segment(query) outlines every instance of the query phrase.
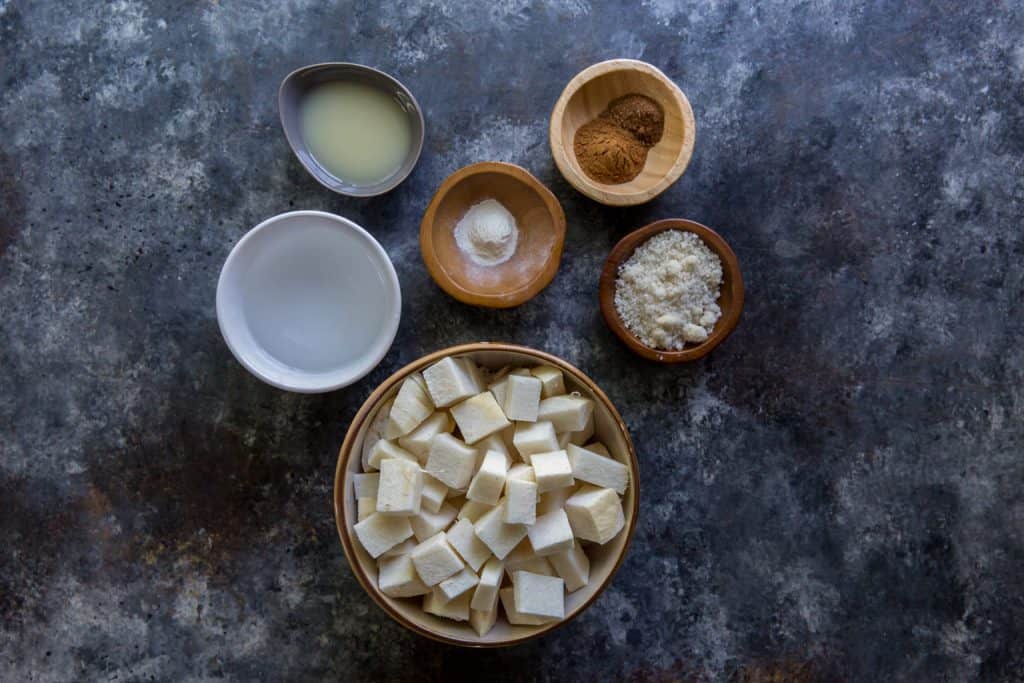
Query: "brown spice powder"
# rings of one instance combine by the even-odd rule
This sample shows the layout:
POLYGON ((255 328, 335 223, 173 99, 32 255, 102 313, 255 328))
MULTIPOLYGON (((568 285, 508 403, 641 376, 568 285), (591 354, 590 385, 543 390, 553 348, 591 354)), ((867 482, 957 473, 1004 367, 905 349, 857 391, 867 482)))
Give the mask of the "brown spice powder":
POLYGON ((664 126, 664 115, 661 107, 657 102, 646 96, 634 94, 628 94, 613 100, 600 116, 611 121, 620 127, 630 132, 646 146, 651 147, 658 143, 662 138, 664 126))
POLYGON ((643 95, 629 94, 613 100, 598 117, 577 129, 574 139, 573 147, 577 160, 585 174, 595 181, 606 184, 620 184, 630 181, 640 174, 646 162, 648 150, 660 141, 664 127, 664 112, 657 102, 643 95))
POLYGON ((598 182, 609 184, 620 184, 633 179, 640 173, 646 161, 647 149, 636 137, 608 120, 598 118, 583 125, 577 130, 574 140, 574 152, 581 167, 587 175, 598 182))

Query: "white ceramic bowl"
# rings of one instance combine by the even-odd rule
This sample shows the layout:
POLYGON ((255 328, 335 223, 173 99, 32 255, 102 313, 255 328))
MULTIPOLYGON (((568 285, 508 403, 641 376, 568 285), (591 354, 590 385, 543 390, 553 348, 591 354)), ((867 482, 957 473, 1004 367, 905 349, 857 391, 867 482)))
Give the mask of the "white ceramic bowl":
POLYGON ((222 268, 217 289, 216 305, 219 328, 230 350, 243 366, 262 380, 278 388, 303 393, 325 392, 344 387, 362 378, 380 362, 392 344, 398 328, 401 310, 401 293, 395 269, 381 245, 359 225, 337 215, 316 211, 297 211, 278 215, 255 226, 235 245, 222 268))

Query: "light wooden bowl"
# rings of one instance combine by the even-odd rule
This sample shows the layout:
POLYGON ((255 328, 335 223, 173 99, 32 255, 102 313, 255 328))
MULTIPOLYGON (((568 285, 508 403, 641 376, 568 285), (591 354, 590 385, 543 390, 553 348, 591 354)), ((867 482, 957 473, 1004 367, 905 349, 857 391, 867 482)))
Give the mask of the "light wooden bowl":
POLYGON ((696 360, 706 355, 731 334, 738 324, 744 301, 744 285, 738 260, 734 252, 720 235, 704 225, 686 219, 663 219, 650 224, 627 235, 613 248, 606 261, 600 277, 599 291, 600 307, 605 321, 616 335, 634 352, 646 358, 665 363, 676 363, 696 360), (614 302, 615 289, 619 268, 633 253, 641 245, 656 234, 668 230, 681 230, 695 233, 722 261, 723 281, 717 302, 722 312, 711 333, 705 341, 677 351, 662 350, 645 345, 628 329, 620 318, 614 302))
POLYGON ((538 636, 565 624, 593 603, 610 582, 623 560, 635 530, 639 501, 639 465, 626 425, 608 398, 587 375, 562 359, 528 347, 499 343, 472 343, 441 350, 423 357, 398 371, 377 387, 360 408, 350 426, 338 456, 334 488, 334 510, 338 531, 345 554, 356 578, 373 600, 396 621, 412 631, 441 642, 468 647, 498 647, 516 644, 538 636), (408 376, 450 355, 470 357, 480 365, 495 368, 508 364, 532 365, 547 364, 563 370, 568 390, 575 390, 595 401, 595 438, 606 445, 613 457, 629 466, 631 482, 623 499, 625 527, 615 538, 603 545, 591 544, 585 547, 591 564, 589 584, 566 596, 566 618, 558 622, 537 626, 512 626, 502 617, 485 637, 479 637, 468 623, 451 621, 422 612, 420 599, 392 599, 378 590, 376 563, 355 539, 353 529, 357 514, 352 475, 360 470, 363 441, 381 405, 396 394, 401 382, 408 376))
POLYGON ((532 298, 550 283, 558 269, 565 236, 566 223, 564 213, 556 197, 529 172, 517 165, 500 162, 481 162, 459 169, 443 182, 432 199, 421 222, 420 237, 421 252, 428 271, 437 284, 452 297, 467 304, 495 308, 516 307, 532 298), (496 199, 515 216, 519 232, 516 251, 510 260, 497 266, 485 267, 474 264, 457 246, 453 228, 470 207, 487 199, 496 199))
POLYGON ((683 174, 691 158, 695 141, 695 119, 689 102, 678 86, 656 67, 638 60, 616 59, 595 64, 577 74, 568 84, 555 104, 550 120, 549 135, 551 150, 557 166, 567 181, 586 196, 606 205, 623 206, 642 204, 661 194, 683 174), (583 172, 574 154, 574 139, 578 127, 595 119, 614 99, 627 94, 642 94, 658 102, 664 111, 665 121, 663 137, 648 153, 646 164, 640 174, 630 182, 614 185, 597 182, 583 172))

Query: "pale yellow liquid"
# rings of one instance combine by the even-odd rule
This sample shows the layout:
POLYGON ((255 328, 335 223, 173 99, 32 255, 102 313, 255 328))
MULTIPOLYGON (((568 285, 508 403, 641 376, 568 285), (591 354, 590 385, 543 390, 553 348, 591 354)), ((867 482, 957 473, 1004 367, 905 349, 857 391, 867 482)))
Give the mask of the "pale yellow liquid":
POLYGON ((409 117, 392 95, 374 87, 358 83, 337 82, 320 85, 304 96, 300 107, 302 135, 311 154, 324 169, 343 181, 360 186, 372 185, 385 180, 399 170, 409 153, 412 142, 412 133, 409 117))

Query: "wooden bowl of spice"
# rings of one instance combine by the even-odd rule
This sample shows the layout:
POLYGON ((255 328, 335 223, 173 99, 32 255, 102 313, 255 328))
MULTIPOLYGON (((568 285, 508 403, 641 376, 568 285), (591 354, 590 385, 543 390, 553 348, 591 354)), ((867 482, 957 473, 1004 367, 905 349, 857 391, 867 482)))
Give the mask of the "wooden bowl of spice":
POLYGON ((738 324, 744 301, 744 285, 737 256, 720 235, 704 225, 685 219, 664 219, 648 225, 625 236, 609 254, 600 277, 599 296, 603 317, 614 333, 635 353, 651 360, 666 363, 694 361, 706 355, 731 334, 738 324))
POLYGON ((695 119, 689 102, 678 86, 656 67, 638 60, 616 59, 592 65, 575 76, 564 89, 553 110, 549 130, 550 147, 557 166, 568 182, 585 195, 605 205, 628 206, 644 203, 661 194, 683 174, 691 158, 695 140, 695 119))
POLYGON ((482 307, 505 308, 517 306, 532 298, 550 283, 558 269, 565 237, 566 221, 561 205, 549 189, 522 167, 504 162, 481 162, 461 168, 446 179, 434 195, 421 221, 420 244, 423 259, 430 275, 443 290, 461 302, 482 307))

